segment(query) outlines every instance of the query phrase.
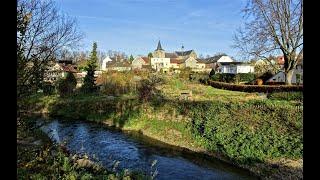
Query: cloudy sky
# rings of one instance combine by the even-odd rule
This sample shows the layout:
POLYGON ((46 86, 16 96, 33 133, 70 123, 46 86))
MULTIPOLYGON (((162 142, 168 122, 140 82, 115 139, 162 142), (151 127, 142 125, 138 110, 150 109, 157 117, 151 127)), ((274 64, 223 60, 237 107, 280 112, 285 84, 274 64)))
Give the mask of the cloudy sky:
POLYGON ((98 43, 98 49, 102 51, 114 50, 123 51, 127 54, 139 55, 140 54, 145 55, 155 49, 159 39, 163 48, 169 52, 180 50, 183 43, 185 50, 193 49, 199 54, 208 55, 212 55, 218 52, 224 52, 231 56, 238 57, 237 50, 231 48, 235 31, 243 21, 240 11, 245 5, 245 0, 143 0, 55 0, 60 10, 69 15, 77 18, 79 27, 85 34, 82 50, 90 50, 94 40, 98 43))

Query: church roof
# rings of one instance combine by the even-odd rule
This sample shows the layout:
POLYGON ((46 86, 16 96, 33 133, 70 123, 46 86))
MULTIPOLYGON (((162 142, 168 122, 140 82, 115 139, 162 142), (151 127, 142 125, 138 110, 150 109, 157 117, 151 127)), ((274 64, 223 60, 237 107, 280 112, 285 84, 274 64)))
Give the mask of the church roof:
POLYGON ((155 50, 163 50, 161 46, 160 40, 159 39, 157 49, 155 50))
POLYGON ((190 51, 175 51, 175 53, 179 56, 183 56, 190 55, 193 50, 188 50, 190 51))
POLYGON ((175 53, 165 53, 165 58, 178 58, 177 54, 175 53))

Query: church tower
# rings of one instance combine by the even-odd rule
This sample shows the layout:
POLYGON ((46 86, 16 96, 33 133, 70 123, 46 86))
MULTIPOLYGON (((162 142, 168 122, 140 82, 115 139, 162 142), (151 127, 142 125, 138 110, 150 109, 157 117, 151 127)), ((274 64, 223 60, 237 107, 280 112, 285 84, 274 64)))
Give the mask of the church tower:
POLYGON ((161 44, 159 39, 157 48, 153 53, 153 57, 156 58, 165 58, 165 50, 163 50, 161 44))

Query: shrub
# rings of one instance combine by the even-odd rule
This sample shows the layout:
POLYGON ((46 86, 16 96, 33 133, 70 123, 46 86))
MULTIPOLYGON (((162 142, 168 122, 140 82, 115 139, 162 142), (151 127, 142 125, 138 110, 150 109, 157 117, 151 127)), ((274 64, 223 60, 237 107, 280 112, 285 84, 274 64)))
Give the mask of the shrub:
POLYGON ((264 84, 269 85, 285 85, 285 82, 274 82, 270 81, 272 82, 267 82, 264 84))
POLYGON ((270 71, 268 71, 266 72, 261 75, 256 78, 258 78, 263 80, 263 82, 265 82, 269 79, 275 75, 270 71))
POLYGON ((66 96, 72 94, 76 86, 77 82, 75 76, 71 73, 70 72, 68 73, 67 74, 66 78, 59 79, 57 82, 57 89, 61 97, 62 96, 66 96))
POLYGON ((108 73, 103 73, 97 80, 97 84, 101 84, 102 88, 101 92, 108 95, 120 95, 130 93, 136 93, 136 89, 139 85, 140 81, 137 79, 141 78, 142 80, 142 77, 133 72, 106 72, 108 73))
POLYGON ((262 161, 268 158, 286 157, 293 158, 301 158, 303 151, 302 128, 302 110, 297 110, 292 107, 286 107, 279 105, 275 106, 261 101, 250 101, 243 104, 236 104, 226 103, 219 101, 213 101, 209 102, 199 102, 195 103, 185 102, 179 104, 179 109, 181 114, 185 114, 190 116, 189 126, 196 138, 200 140, 199 142, 205 146, 209 151, 222 153, 238 162, 249 163, 257 161, 262 161), (251 108, 256 105, 259 105, 264 108, 251 108))
POLYGON ((248 82, 253 81, 255 78, 255 74, 251 73, 241 73, 237 74, 223 73, 217 73, 219 74, 209 75, 209 76, 211 80, 216 81, 231 83, 248 82))
POLYGON ((303 99, 303 93, 301 92, 276 92, 268 94, 268 98, 270 99, 281 100, 287 100, 291 101, 289 100, 302 101, 303 99))
POLYGON ((240 76, 240 81, 249 82, 254 80, 255 78, 255 74, 251 73, 241 73, 237 74, 240 76))
POLYGON ((214 69, 213 68, 210 72, 209 77, 210 78, 214 76, 216 74, 214 69))
POLYGON ((221 89, 233 90, 234 91, 253 92, 263 92, 267 93, 276 92, 284 92, 297 91, 301 91, 303 90, 303 86, 299 85, 282 85, 276 86, 260 85, 262 86, 256 85, 238 85, 221 82, 213 81, 209 80, 207 85, 211 85, 213 87, 221 89))
POLYGON ((207 73, 203 73, 195 72, 196 73, 191 73, 189 76, 189 80, 192 81, 196 81, 197 82, 201 79, 208 79, 208 74, 207 73))
POLYGON ((259 78, 259 79, 256 80, 256 84, 260 86, 261 85, 263 85, 263 80, 259 78))
POLYGON ((236 76, 235 74, 225 73, 221 74, 223 73, 219 73, 214 75, 211 77, 211 80, 216 81, 231 83, 235 82, 235 76, 236 76))
POLYGON ((164 80, 161 78, 157 76, 152 75, 147 79, 142 80, 141 83, 140 87, 138 88, 139 94, 139 99, 142 101, 149 101, 156 95, 160 95, 160 91, 156 89, 156 85, 164 83, 164 80))
POLYGON ((192 71, 190 67, 186 67, 186 68, 181 69, 179 75, 180 78, 187 80, 190 78, 190 73, 191 75, 192 71))
POLYGON ((46 95, 52 95, 53 94, 55 90, 55 86, 51 83, 50 82, 46 82, 43 84, 43 88, 41 89, 43 89, 43 93, 46 95))

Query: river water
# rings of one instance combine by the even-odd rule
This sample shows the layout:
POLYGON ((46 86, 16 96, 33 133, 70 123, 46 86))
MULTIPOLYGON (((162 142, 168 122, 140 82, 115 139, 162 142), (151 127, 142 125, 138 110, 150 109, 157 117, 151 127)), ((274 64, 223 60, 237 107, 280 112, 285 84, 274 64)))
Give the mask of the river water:
POLYGON ((162 180, 175 179, 199 179, 203 180, 208 179, 257 179, 246 171, 222 162, 218 160, 211 159, 195 154, 186 153, 173 148, 164 147, 160 142, 155 140, 147 142, 145 139, 138 136, 125 133, 93 123, 81 122, 70 122, 58 120, 52 120, 42 125, 41 128, 54 141, 58 143, 64 143, 67 148, 71 153, 86 154, 97 161, 110 170, 120 171, 126 169, 138 171, 148 175, 157 172, 156 179, 162 180), (154 162, 154 166, 150 165, 154 162))

